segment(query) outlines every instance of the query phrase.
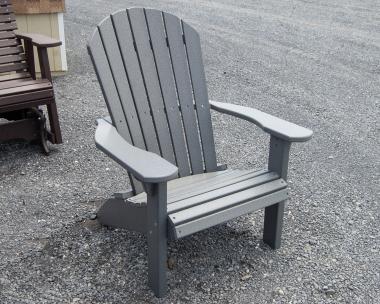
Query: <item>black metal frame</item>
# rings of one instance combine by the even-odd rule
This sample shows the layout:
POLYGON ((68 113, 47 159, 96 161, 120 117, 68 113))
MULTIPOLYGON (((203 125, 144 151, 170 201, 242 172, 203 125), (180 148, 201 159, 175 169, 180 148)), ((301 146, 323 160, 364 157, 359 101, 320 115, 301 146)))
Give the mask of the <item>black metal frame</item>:
POLYGON ((10 121, 4 124, 0 124, 1 131, 0 138, 0 142, 5 142, 13 140, 24 140, 28 142, 37 142, 40 144, 45 155, 49 155, 50 151, 47 141, 48 140, 49 132, 46 127, 46 118, 42 110, 37 107, 35 107, 25 109, 11 112, 0 113, 0 118, 4 118, 10 121))

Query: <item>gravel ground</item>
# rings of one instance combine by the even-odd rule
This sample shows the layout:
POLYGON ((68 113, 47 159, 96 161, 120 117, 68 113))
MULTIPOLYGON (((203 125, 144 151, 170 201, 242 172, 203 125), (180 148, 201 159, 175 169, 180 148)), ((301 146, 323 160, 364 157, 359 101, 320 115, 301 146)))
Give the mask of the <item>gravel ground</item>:
MULTIPOLYGON (((18 144, 0 145, 0 303, 332 303, 379 303, 379 170, 380 29, 379 2, 367 0, 331 1, 327 0, 259 1, 183 1, 67 0, 66 27, 69 71, 66 75, 55 79, 55 88, 65 143, 55 147, 49 157, 42 156, 38 147, 18 144), (168 273, 169 293, 165 299, 155 299, 147 286, 146 237, 131 232, 104 228, 91 218, 101 202, 115 191, 129 187, 124 170, 96 150, 93 140, 96 119, 107 113, 85 46, 96 24, 108 14, 118 9, 132 6, 147 6, 169 11, 185 19, 200 32, 210 96, 214 100, 249 105, 311 128, 316 132, 313 140, 305 144, 295 144, 292 150, 289 175, 291 196, 286 213, 282 248, 274 252, 262 243, 262 212, 247 216, 170 244, 171 269, 168 273)), ((228 163, 230 167, 263 167, 266 161, 268 137, 248 123, 225 116, 213 114, 214 127, 219 161, 228 163)))

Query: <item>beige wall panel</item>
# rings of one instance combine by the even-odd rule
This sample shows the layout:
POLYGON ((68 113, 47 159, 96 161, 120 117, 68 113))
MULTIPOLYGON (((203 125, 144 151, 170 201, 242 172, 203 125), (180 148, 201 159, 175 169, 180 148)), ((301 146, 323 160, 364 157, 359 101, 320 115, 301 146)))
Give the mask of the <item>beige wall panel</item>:
MULTIPOLYGON (((50 18, 51 33, 51 37, 55 37, 60 40, 59 34, 58 23, 58 18, 57 14, 49 14, 50 18)), ((62 70, 61 57, 61 52, 59 47, 56 47, 51 49, 52 53, 52 60, 54 60, 54 64, 55 70, 62 70)), ((53 66, 53 61, 52 64, 53 66)))
MULTIPOLYGON (((43 34, 53 38, 61 40, 60 37, 59 31, 58 14, 52 13, 54 14, 33 14, 29 15, 21 14, 16 15, 16 20, 18 27, 18 32, 37 33, 43 34)), ((54 48, 49 48, 48 51, 50 67, 53 72, 59 72, 63 71, 62 62, 62 51, 59 46, 54 48)), ((35 49, 36 72, 41 72, 38 64, 37 50, 35 49)))
MULTIPOLYGON (((48 14, 41 14, 37 15, 27 15, 27 23, 28 29, 27 27, 28 32, 33 33, 37 33, 46 35, 52 37, 50 15, 48 14)), ((55 63, 55 59, 54 61, 52 49, 48 49, 49 60, 50 66, 52 70, 56 70, 55 63)), ((55 37, 53 38, 57 38, 59 37, 55 37)))
POLYGON ((17 25, 19 30, 17 31, 24 32, 25 32, 27 28, 27 20, 26 15, 20 15, 16 17, 16 19, 17 25))

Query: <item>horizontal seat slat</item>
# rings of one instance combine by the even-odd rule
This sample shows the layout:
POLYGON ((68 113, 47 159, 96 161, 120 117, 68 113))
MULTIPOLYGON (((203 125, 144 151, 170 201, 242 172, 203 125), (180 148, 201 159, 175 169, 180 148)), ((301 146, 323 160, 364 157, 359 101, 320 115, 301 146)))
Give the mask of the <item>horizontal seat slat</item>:
POLYGON ((53 92, 52 85, 49 80, 44 79, 34 80, 30 79, 18 79, 7 81, 0 82, 0 86, 6 87, 7 85, 12 86, 7 88, 2 88, 0 91, 0 107, 12 105, 18 103, 27 102, 35 100, 50 98, 54 97, 53 92))
POLYGON ((0 65, 0 73, 15 71, 25 70, 28 68, 28 64, 26 63, 20 62, 18 63, 12 63, 0 65))
POLYGON ((222 171, 219 171, 213 172, 197 175, 191 175, 181 178, 173 180, 168 183, 168 188, 169 194, 176 191, 183 191, 186 189, 191 188, 192 185, 195 185, 204 181, 205 180, 222 177, 226 176, 232 173, 232 170, 226 170, 222 171))
POLYGON ((171 233, 174 239, 178 239, 192 234, 196 232, 201 231, 208 228, 228 221, 238 217, 258 210, 263 208, 274 204, 287 199, 288 197, 288 193, 287 189, 283 189, 261 197, 250 200, 241 204, 232 206, 223 210, 205 216, 182 224, 175 226, 170 226, 171 233))
POLYGON ((168 201, 175 201, 175 198, 181 195, 182 197, 186 198, 190 194, 194 193, 194 190, 200 187, 204 187, 206 184, 210 186, 216 183, 231 179, 236 177, 236 176, 244 174, 244 172, 240 173, 235 170, 226 170, 226 174, 210 177, 212 176, 207 176, 208 174, 195 175, 194 177, 199 177, 191 183, 185 180, 179 179, 179 183, 182 186, 178 186, 174 189, 168 193, 168 201))
MULTIPOLYGON (((262 175, 257 176, 252 178, 228 185, 223 186, 214 190, 205 192, 199 195, 195 195, 190 197, 186 199, 181 200, 168 204, 167 210, 168 214, 169 214, 193 207, 194 206, 203 204, 210 201, 225 197, 234 193, 240 192, 250 188, 257 187, 261 185, 272 181, 279 178, 278 174, 274 172, 269 172, 269 173, 262 175)), ((284 181, 281 182, 286 185, 284 181)))
POLYGON ((0 76, 0 82, 8 81, 16 79, 28 78, 32 78, 31 77, 30 73, 26 72, 21 72, 19 73, 15 73, 11 74, 3 75, 0 76))
POLYGON ((1 104, 0 102, 0 113, 5 112, 13 111, 27 108, 34 107, 42 105, 46 105, 50 104, 54 101, 52 97, 48 97, 48 98, 33 100, 10 104, 1 104))
POLYGON ((169 217, 172 224, 174 226, 197 219, 222 210, 263 196, 286 188, 287 184, 283 179, 279 179, 248 189, 204 203, 181 211, 170 214, 169 217))
MULTIPOLYGON (((25 54, 18 54, 14 55, 6 56, 1 56, 0 59, 0 64, 15 62, 18 62, 26 60, 26 58, 25 54)), ((1 39, 0 41, 1 43, 1 39)))
POLYGON ((53 90, 51 89, 45 89, 47 90, 43 90, 14 95, 8 96, 0 97, 0 107, 7 106, 5 105, 10 105, 24 102, 42 99, 53 97, 53 90))
POLYGON ((237 183, 251 178, 264 174, 268 172, 267 170, 253 171, 245 171, 237 170, 232 172, 236 174, 232 174, 221 179, 215 179, 205 182, 200 183, 193 186, 191 184, 188 191, 181 191, 173 193, 173 195, 169 195, 168 198, 169 203, 173 203, 184 199, 212 191, 223 187, 229 185, 237 183))
POLYGON ((22 78, 24 79, 9 80, 11 81, 0 82, 0 90, 3 89, 18 87, 28 85, 37 83, 36 82, 36 80, 34 80, 31 78, 22 78))
POLYGON ((199 177, 191 184, 183 180, 182 185, 182 187, 177 187, 173 192, 172 190, 167 197, 172 198, 176 196, 181 193, 184 194, 189 192, 193 192, 196 188, 202 187, 205 185, 206 181, 208 185, 229 180, 230 180, 237 177, 242 175, 249 174, 250 170, 225 170, 225 174, 213 177, 212 178, 207 176, 208 174, 195 175, 194 177, 199 177), (205 176, 206 178, 204 179, 201 177, 205 176))
MULTIPOLYGON (((236 172, 232 170, 223 170, 225 171, 220 171, 201 174, 187 176, 182 178, 175 179, 171 181, 169 181, 167 186, 168 188, 168 198, 174 194, 172 193, 182 192, 190 189, 194 186, 204 182, 212 180, 216 178, 225 178, 236 172)), ((146 193, 143 192, 129 199, 131 201, 137 203, 146 203, 147 199, 146 193)))
MULTIPOLYGON (((191 196, 213 190, 218 188, 218 184, 222 183, 222 185, 226 183, 230 184, 234 182, 229 183, 229 181, 234 180, 238 181, 244 179, 247 174, 246 178, 248 178, 262 174, 267 172, 267 170, 261 170, 257 171, 249 170, 223 170, 225 171, 220 171, 195 175, 185 177, 173 180, 168 183, 168 202, 170 203, 176 201, 181 198, 187 198, 191 196), (247 175, 251 174, 250 176, 247 175)), ((145 191, 129 199, 131 201, 137 203, 146 203, 147 200, 145 191)))
POLYGON ((9 95, 13 95, 22 93, 26 93, 28 92, 41 90, 48 89, 52 88, 52 84, 47 80, 43 79, 39 80, 35 80, 33 84, 31 84, 16 88, 12 88, 4 89, 0 91, 0 97, 3 97, 9 95))
MULTIPOLYGON (((174 202, 207 192, 220 188, 226 185, 230 185, 269 172, 266 170, 225 170, 223 171, 200 174, 189 176, 173 180, 168 183, 168 204, 174 203, 174 202)), ((141 204, 147 202, 146 193, 144 192, 128 199, 129 201, 141 204)))

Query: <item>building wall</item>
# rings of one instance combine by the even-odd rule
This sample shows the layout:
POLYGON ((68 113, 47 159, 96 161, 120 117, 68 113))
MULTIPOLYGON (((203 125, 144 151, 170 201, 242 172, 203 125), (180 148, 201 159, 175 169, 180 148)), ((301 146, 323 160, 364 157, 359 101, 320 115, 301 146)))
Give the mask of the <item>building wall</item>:
POLYGON ((63 0, 12 0, 13 7, 15 12, 18 13, 29 14, 52 13, 64 12, 65 10, 65 1, 63 0))
MULTIPOLYGON (((43 34, 62 41, 62 46, 48 49, 50 66, 52 71, 57 73, 67 71, 66 51, 65 42, 64 29, 63 12, 57 13, 46 13, 28 14, 16 13, 16 20, 18 28, 17 32, 38 33, 43 34)), ((35 51, 36 67, 36 71, 39 72, 40 71, 38 63, 38 59, 36 49, 35 51)))

